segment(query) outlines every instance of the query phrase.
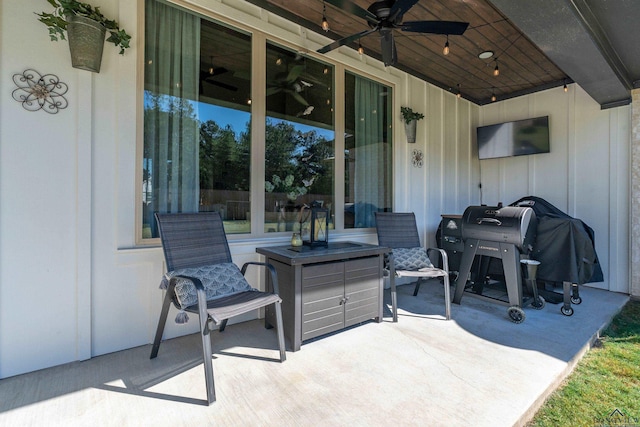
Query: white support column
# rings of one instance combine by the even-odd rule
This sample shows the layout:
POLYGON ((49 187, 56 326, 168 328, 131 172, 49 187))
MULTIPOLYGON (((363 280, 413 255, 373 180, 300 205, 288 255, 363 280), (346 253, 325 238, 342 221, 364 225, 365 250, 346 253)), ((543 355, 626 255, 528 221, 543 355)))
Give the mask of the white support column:
POLYGON ((631 147, 631 178, 630 189, 631 211, 631 222, 630 226, 631 232, 630 248, 629 248, 631 272, 630 275, 630 291, 632 296, 640 297, 640 89, 633 89, 632 93, 631 147))
POLYGON ((77 132, 76 185, 76 285, 77 324, 76 353, 77 360, 86 360, 91 358, 92 354, 92 255, 92 231, 91 227, 92 203, 92 152, 93 134, 92 130, 93 118, 93 73, 82 71, 78 73, 78 95, 76 99, 78 106, 77 132))

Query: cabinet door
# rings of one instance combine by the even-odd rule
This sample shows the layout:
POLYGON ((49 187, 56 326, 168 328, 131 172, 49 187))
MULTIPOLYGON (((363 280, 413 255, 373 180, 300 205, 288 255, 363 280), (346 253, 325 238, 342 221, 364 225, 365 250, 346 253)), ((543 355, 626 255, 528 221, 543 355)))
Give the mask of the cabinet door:
POLYGON ((346 299, 345 310, 345 326, 348 327, 366 320, 380 316, 381 298, 380 265, 379 257, 370 257, 351 260, 345 262, 345 295, 346 299))
POLYGON ((306 266, 302 267, 302 341, 344 328, 344 262, 332 262, 306 266))

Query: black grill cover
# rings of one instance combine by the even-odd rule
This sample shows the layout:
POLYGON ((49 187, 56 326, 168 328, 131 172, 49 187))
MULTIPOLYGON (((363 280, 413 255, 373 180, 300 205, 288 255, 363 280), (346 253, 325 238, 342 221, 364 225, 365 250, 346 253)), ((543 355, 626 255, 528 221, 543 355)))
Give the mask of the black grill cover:
POLYGON ((569 282, 579 284, 594 282, 600 282, 604 280, 602 270, 595 251, 594 234, 593 230, 582 221, 571 217, 543 199, 533 196, 527 196, 511 204, 511 206, 526 206, 534 210, 538 220, 537 237, 531 257, 541 262, 537 270, 537 278, 544 281, 555 282, 569 282))
POLYGON ((462 240, 475 239, 513 244, 522 251, 528 252, 532 249, 536 234, 536 215, 530 207, 509 207, 469 206, 465 211, 462 218, 462 240))

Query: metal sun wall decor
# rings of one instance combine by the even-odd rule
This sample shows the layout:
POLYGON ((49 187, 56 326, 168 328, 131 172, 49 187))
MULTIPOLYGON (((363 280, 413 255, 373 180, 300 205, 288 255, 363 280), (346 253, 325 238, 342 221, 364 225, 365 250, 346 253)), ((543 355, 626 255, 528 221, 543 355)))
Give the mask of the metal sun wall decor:
POLYGON ((52 74, 47 74, 43 75, 32 69, 27 69, 21 74, 13 74, 13 80, 17 87, 12 93, 13 98, 17 101, 22 103, 23 108, 29 111, 34 111, 43 110, 51 114, 56 114, 59 110, 67 107, 68 103, 64 95, 68 90, 67 84, 60 82, 58 77, 52 74))
POLYGON ((415 149, 414 149, 412 153, 412 162, 413 166, 417 168, 421 168, 423 164, 423 154, 421 150, 415 149))

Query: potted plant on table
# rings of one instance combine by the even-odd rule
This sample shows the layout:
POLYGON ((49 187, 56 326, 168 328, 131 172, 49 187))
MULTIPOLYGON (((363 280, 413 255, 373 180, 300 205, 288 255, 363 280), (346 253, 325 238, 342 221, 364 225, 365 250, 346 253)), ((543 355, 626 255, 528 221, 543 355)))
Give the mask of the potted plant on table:
POLYGON ((405 129, 408 143, 415 143, 416 137, 416 128, 417 120, 423 119, 424 115, 421 113, 415 112, 409 107, 401 107, 401 112, 405 125, 405 129))
POLYGON ((50 37, 52 41, 64 40, 68 37, 73 67, 95 72, 100 72, 101 60, 106 31, 110 33, 107 41, 120 48, 120 54, 124 54, 125 50, 130 47, 131 36, 126 33, 115 20, 109 20, 100 12, 99 7, 94 7, 89 4, 73 0, 47 0, 50 5, 54 7, 53 13, 45 12, 37 14, 38 20, 48 27, 50 37))

